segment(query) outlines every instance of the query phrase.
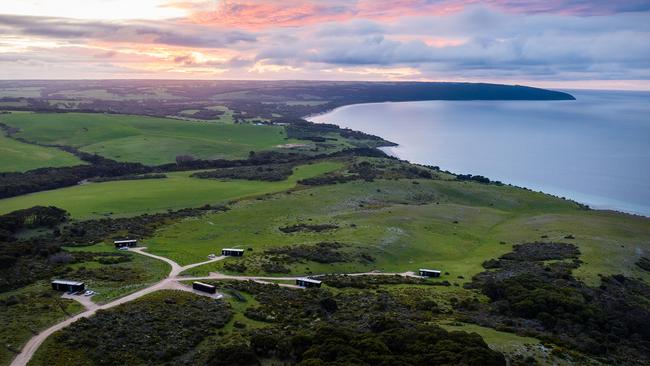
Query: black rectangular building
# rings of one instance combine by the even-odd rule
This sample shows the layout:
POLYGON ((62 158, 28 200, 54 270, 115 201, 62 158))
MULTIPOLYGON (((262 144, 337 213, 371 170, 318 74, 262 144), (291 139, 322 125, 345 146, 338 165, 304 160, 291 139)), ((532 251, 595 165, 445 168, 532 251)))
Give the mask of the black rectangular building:
POLYGON ((51 283, 52 289, 57 291, 72 292, 79 292, 85 290, 85 286, 84 282, 65 280, 53 280, 51 283))
POLYGON ((426 269, 419 269, 419 275, 423 277, 440 277, 441 273, 442 272, 438 270, 426 269))
POLYGON ((114 244, 116 248, 127 247, 136 247, 137 245, 137 240, 135 239, 126 239, 124 240, 114 240, 114 244))
POLYGON ((200 282, 193 282, 192 286, 194 290, 200 291, 212 294, 216 294, 216 287, 212 285, 207 284, 200 282))
POLYGON ((321 285, 322 281, 312 279, 308 278, 300 278, 296 279, 296 285, 307 288, 312 287, 321 287, 321 285))
POLYGON ((224 248, 222 250, 222 255, 225 256, 243 256, 244 252, 244 249, 224 248))

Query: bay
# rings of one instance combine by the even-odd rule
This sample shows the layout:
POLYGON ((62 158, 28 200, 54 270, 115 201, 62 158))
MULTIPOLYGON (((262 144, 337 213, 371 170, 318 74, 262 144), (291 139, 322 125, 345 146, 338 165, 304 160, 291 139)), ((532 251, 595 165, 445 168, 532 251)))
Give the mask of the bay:
POLYGON ((482 175, 492 179, 575 200, 600 209, 610 209, 650 216, 650 92, 567 90, 578 100, 570 101, 435 101, 361 104, 342 107, 325 114, 310 117, 310 121, 331 123, 380 136, 400 145, 386 149, 389 153, 411 162, 436 166, 455 173, 482 175))

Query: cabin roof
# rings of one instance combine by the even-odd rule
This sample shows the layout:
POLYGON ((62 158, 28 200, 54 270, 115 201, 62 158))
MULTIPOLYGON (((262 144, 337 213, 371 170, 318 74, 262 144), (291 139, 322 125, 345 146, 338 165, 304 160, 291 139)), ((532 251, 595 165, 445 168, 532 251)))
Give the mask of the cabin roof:
POLYGON ((126 239, 124 240, 114 240, 114 243, 120 244, 118 243, 124 243, 137 242, 137 239, 126 239))
POLYGON ((75 281, 67 280, 53 280, 52 283, 61 284, 66 285, 79 286, 84 284, 84 282, 75 281))
POLYGON ((298 278, 295 280, 300 281, 302 281, 316 284, 320 284, 323 282, 318 280, 307 278, 298 278))
POLYGON ((222 251, 224 250, 231 251, 244 251, 244 249, 232 248, 223 248, 222 251))
POLYGON ((215 286, 201 282, 197 281, 194 281, 193 284, 197 284, 206 286, 210 287, 215 288, 215 286))
POLYGON ((419 271, 428 272, 441 273, 441 271, 440 270, 426 269, 419 269, 419 271))

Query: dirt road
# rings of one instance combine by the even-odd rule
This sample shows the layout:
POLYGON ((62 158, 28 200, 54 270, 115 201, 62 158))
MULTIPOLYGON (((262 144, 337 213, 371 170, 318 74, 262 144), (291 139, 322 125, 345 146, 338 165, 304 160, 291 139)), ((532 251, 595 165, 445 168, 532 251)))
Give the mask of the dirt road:
MULTIPOLYGON (((192 292, 198 295, 221 299, 222 294, 209 294, 194 290, 190 287, 183 285, 178 281, 204 280, 208 279, 225 280, 250 280, 262 283, 270 283, 274 280, 286 280, 291 281, 305 276, 277 277, 243 276, 234 276, 213 272, 209 276, 199 277, 179 277, 180 273, 191 268, 225 259, 227 257, 221 256, 202 262, 181 266, 171 259, 145 252, 146 247, 132 248, 130 251, 166 262, 171 266, 170 272, 166 278, 148 287, 102 305, 97 305, 91 301, 83 303, 87 310, 52 326, 44 330, 29 340, 12 362, 10 366, 26 366, 42 343, 51 335, 80 319, 92 316, 99 310, 105 310, 137 299, 153 292, 165 289, 172 289, 192 292)), ((412 272, 394 273, 372 272, 360 273, 347 274, 351 276, 374 275, 396 275, 412 277, 419 277, 412 272)), ((301 288, 292 284, 278 284, 284 287, 301 288)))
POLYGON ((182 266, 170 259, 152 254, 144 251, 144 247, 130 249, 130 251, 154 258, 168 263, 171 267, 168 277, 148 287, 125 296, 103 305, 92 304, 84 304, 87 310, 44 330, 29 340, 12 362, 10 366, 25 366, 42 343, 52 334, 68 326, 81 318, 86 318, 92 316, 99 310, 105 310, 129 302, 156 291, 166 289, 173 289, 187 291, 195 293, 199 295, 217 298, 223 295, 219 294, 212 295, 195 291, 190 287, 184 286, 178 282, 178 275, 185 270, 201 265, 221 260, 226 258, 222 256, 203 262, 182 266))

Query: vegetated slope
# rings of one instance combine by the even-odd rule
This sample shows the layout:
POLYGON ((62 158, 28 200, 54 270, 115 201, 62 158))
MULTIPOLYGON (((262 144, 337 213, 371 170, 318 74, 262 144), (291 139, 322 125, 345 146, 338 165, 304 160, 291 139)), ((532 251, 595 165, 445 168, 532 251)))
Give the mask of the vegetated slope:
POLYGON ((45 147, 25 143, 6 137, 2 131, 0 131, 0 172, 22 172, 38 168, 47 167, 60 167, 84 164, 80 159, 69 153, 55 148, 45 147))
POLYGON ((339 168, 341 164, 334 162, 324 162, 296 167, 292 176, 285 180, 272 182, 254 181, 220 181, 190 177, 193 172, 185 172, 167 173, 167 178, 117 181, 98 183, 91 183, 14 197, 0 200, 0 214, 39 205, 56 206, 64 209, 77 219, 109 215, 122 216, 131 216, 146 213, 160 212, 169 209, 178 209, 186 207, 197 207, 206 204, 222 203, 247 196, 277 192, 292 188, 299 180, 319 175, 339 168))
MULTIPOLYGON (((60 242, 91 243, 109 239, 116 235, 141 237, 152 252, 165 255, 184 264, 205 260, 207 255, 227 246, 249 247, 243 258, 230 258, 220 263, 196 269, 196 273, 218 270, 236 274, 279 274, 289 271, 292 275, 379 270, 401 272, 423 267, 443 270, 442 278, 422 285, 417 282, 359 278, 353 291, 347 289, 346 281, 325 284, 338 287, 336 291, 302 292, 262 288, 246 283, 224 284, 227 294, 240 291, 255 295, 256 299, 237 316, 239 323, 224 327, 224 333, 207 337, 185 356, 196 363, 223 362, 223 355, 288 358, 295 362, 305 359, 326 357, 327 350, 338 349, 338 355, 368 357, 377 360, 390 356, 383 347, 404 344, 383 341, 395 333, 405 339, 427 335, 427 344, 440 348, 424 347, 409 348, 410 357, 490 355, 476 336, 450 336, 433 326, 418 329, 417 324, 455 321, 478 302, 487 301, 477 290, 463 289, 461 285, 483 270, 482 263, 512 250, 512 244, 538 241, 574 243, 583 262, 572 274, 590 286, 598 286, 600 275, 618 274, 647 280, 650 273, 636 264, 648 248, 650 229, 647 219, 609 212, 591 211, 573 202, 518 188, 488 183, 485 179, 464 176, 459 179, 436 169, 383 158, 353 157, 345 168, 335 161, 327 170, 317 164, 302 166, 319 168, 292 179, 310 183, 286 194, 269 195, 229 205, 231 210, 194 210, 190 215, 172 215, 148 229, 141 227, 152 215, 120 220, 100 220, 86 224, 73 222, 63 226, 57 236, 41 241, 45 246, 26 246, 41 263, 61 254, 51 244, 60 242), (283 341, 294 337, 308 348, 286 348, 283 341), (355 351, 341 347, 355 339, 367 340, 355 351), (438 340, 450 338, 461 343, 453 346, 438 340), (306 334, 286 333, 292 327, 300 328, 306 334), (335 334, 336 341, 320 342, 335 334), (267 333, 253 331, 260 328, 272 329, 267 333), (465 353, 470 348, 478 353, 465 353)), ((62 346, 75 362, 93 362, 74 348, 88 337, 69 343, 44 344, 46 355, 62 346)), ((75 279, 115 271, 79 262, 87 269, 73 268, 75 279)), ((84 328, 84 334, 101 337, 106 328, 84 328)), ((105 244, 74 249, 88 252, 103 251, 105 244)), ((560 348, 555 346, 553 353, 565 357, 579 357, 560 348)), ((534 260, 558 260, 540 252, 534 260)), ((529 354, 529 349, 519 346, 512 352, 529 354)), ((27 243, 11 242, 6 247, 12 249, 27 243)), ((393 356, 407 348, 390 349, 393 356)), ((109 265, 129 268, 129 262, 109 265)), ((130 328, 120 326, 110 330, 125 331, 130 328)), ((88 254, 72 254, 84 259, 88 254)))
POLYGON ((193 294, 183 294, 165 291, 152 294, 133 303, 100 313, 94 318, 80 321, 54 335, 37 353, 33 361, 34 365, 97 364, 177 364, 200 365, 249 365, 276 364, 305 366, 334 364, 359 365, 475 365, 494 366, 506 364, 504 357, 487 346, 480 336, 463 332, 448 332, 434 325, 424 324, 437 313, 436 302, 428 301, 428 306, 415 308, 404 302, 404 298, 387 293, 333 293, 325 289, 305 291, 248 283, 215 283, 233 297, 234 301, 211 301, 193 294))
MULTIPOLYGON (((237 274, 271 275, 343 272, 363 272, 377 269, 390 272, 414 271, 420 268, 438 268, 450 273, 449 281, 461 283, 482 270, 482 261, 504 254, 512 244, 538 240, 562 240, 566 235, 581 248, 584 263, 575 273, 590 283, 598 282, 598 274, 624 273, 628 276, 650 278, 649 274, 635 264, 643 253, 650 250, 650 226, 647 219, 615 213, 586 210, 572 202, 514 187, 453 180, 441 172, 437 179, 375 179, 370 182, 363 180, 334 184, 321 177, 324 185, 294 191, 289 195, 278 195, 232 204, 230 210, 176 223, 160 230, 146 243, 151 252, 169 257, 184 264, 200 261, 221 247, 252 248, 242 257, 192 269, 191 274, 204 275, 216 270, 237 274)), ((390 164, 395 162, 376 159, 373 164, 390 164)))
POLYGON ((583 353, 593 355, 607 364, 624 364, 647 365, 650 361, 650 287, 643 281, 619 275, 603 276, 599 286, 590 287, 572 276, 572 270, 582 264, 578 248, 574 244, 541 242, 516 245, 510 253, 484 263, 485 271, 475 276, 469 287, 478 289, 489 298, 489 303, 476 302, 461 304, 461 309, 471 321, 487 326, 535 336, 583 353))
POLYGON ((73 300, 60 298, 52 295, 50 285, 44 282, 25 287, 16 291, 5 292, 0 295, 0 325, 0 341, 3 345, 0 349, 0 365, 7 365, 23 344, 38 331, 60 321, 64 320, 69 316, 80 312, 84 309, 81 304, 73 300))
POLYGON ((259 126, 248 124, 225 124, 194 122, 141 116, 70 113, 61 114, 19 113, 13 113, 0 115, 0 121, 19 130, 13 135, 35 143, 71 146, 89 153, 94 153, 119 161, 139 162, 150 165, 174 162, 177 156, 184 155, 207 159, 228 158, 232 159, 247 157, 250 151, 271 150, 277 145, 287 143, 284 127, 276 126, 259 126))

